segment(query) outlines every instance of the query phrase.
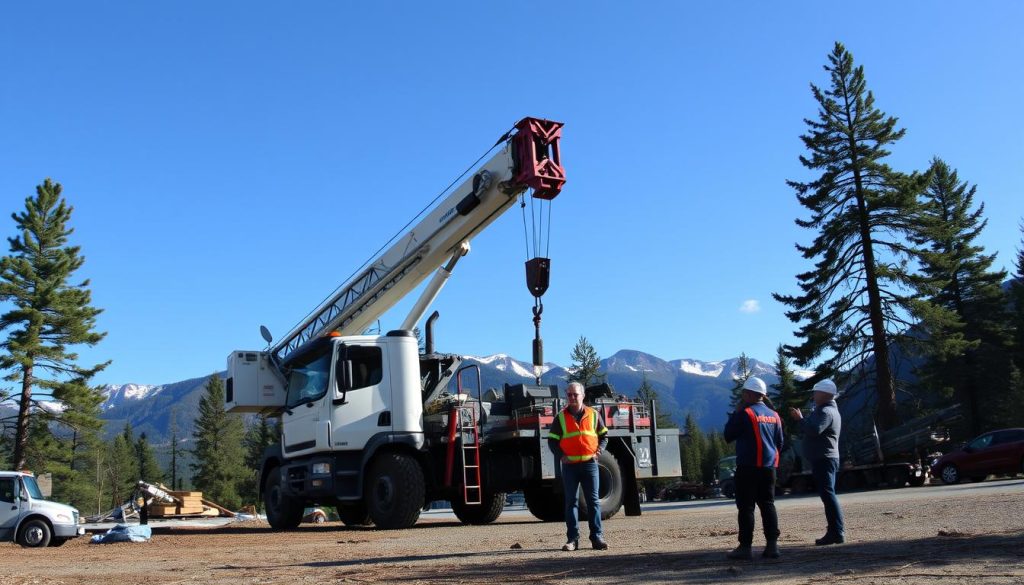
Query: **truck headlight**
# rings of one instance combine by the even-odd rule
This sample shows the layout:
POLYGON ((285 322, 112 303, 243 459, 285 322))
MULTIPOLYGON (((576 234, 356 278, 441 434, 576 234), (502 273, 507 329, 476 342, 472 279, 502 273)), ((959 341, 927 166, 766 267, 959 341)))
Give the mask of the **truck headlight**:
POLYGON ((331 471, 330 463, 315 463, 312 467, 312 473, 315 475, 329 475, 331 471))
POLYGON ((67 523, 73 523, 73 519, 66 514, 62 513, 55 514, 55 519, 60 522, 67 523))

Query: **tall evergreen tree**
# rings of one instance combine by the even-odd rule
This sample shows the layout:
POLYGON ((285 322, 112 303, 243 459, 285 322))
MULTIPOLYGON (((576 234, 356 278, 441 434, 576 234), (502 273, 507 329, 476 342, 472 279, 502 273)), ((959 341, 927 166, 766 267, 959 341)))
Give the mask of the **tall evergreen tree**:
POLYGON ((1014 276, 1011 285, 1012 315, 1012 322, 1014 333, 1014 361, 1018 372, 1024 371, 1024 221, 1019 225, 1022 233, 1021 245, 1017 252, 1014 276))
POLYGON ((705 443, 705 438, 692 413, 687 413, 684 425, 684 433, 681 439, 681 454, 682 477, 683 481, 698 482, 702 481, 703 473, 702 468, 704 459, 705 443))
POLYGON ((111 439, 107 446, 107 453, 105 460, 104 473, 108 481, 111 506, 118 506, 124 504, 134 491, 136 483, 139 479, 137 469, 137 457, 132 436, 128 427, 128 433, 122 432, 111 439))
POLYGON ((659 397, 656 389, 651 385, 645 371, 642 375, 641 384, 636 393, 637 400, 646 404, 653 404, 656 409, 656 416, 655 420, 658 428, 673 428, 677 426, 672 419, 670 414, 666 411, 661 409, 658 404, 659 397))
POLYGON ((779 379, 778 383, 770 385, 769 393, 777 411, 782 418, 785 431, 787 444, 793 444, 791 440, 798 435, 798 427, 790 421, 787 413, 789 408, 802 408, 807 402, 808 394, 799 388, 789 358, 786 354, 784 346, 780 344, 777 349, 775 366, 779 379))
POLYGON ((957 172, 940 159, 934 158, 929 171, 930 180, 924 194, 914 241, 919 246, 920 272, 911 278, 922 298, 917 310, 926 334, 925 343, 929 359, 918 372, 923 384, 945 401, 951 397, 963 406, 969 435, 973 436, 992 423, 990 419, 1013 405, 1005 400, 1010 384, 1011 338, 1006 311, 1007 304, 1002 285, 1007 276, 1005 272, 992 270, 995 254, 986 255, 976 240, 988 222, 983 218, 984 204, 974 205, 975 187, 960 181, 957 172), (989 402, 989 408, 982 408, 982 402, 989 402))
POLYGON ((56 426, 84 432, 99 425, 89 418, 95 413, 89 405, 95 402, 98 392, 87 382, 110 362, 87 367, 78 364, 78 355, 71 349, 77 345, 95 346, 106 334, 95 331, 96 317, 102 310, 92 307, 88 279, 73 285, 70 280, 84 262, 79 247, 67 245, 73 231, 68 225, 73 208, 67 205, 61 194, 61 185, 48 179, 36 188, 36 196, 25 198, 25 211, 12 214, 19 235, 9 239, 10 254, 0 259, 0 303, 10 303, 13 308, 0 316, 0 332, 7 332, 7 338, 0 340, 0 370, 11 370, 5 379, 18 384, 18 416, 14 435, 10 464, 15 469, 24 468, 29 447, 29 428, 32 417, 42 411, 33 406, 50 399, 72 407, 49 417, 56 426))
POLYGON ((572 362, 568 376, 570 382, 577 381, 587 386, 603 382, 606 375, 600 372, 600 358, 595 349, 584 336, 580 336, 570 355, 572 362))
POLYGON ((752 371, 749 364, 749 360, 745 353, 746 352, 742 352, 737 362, 736 371, 733 375, 734 384, 731 390, 731 405, 734 409, 739 405, 743 386, 752 375, 752 371))
POLYGON ((245 453, 245 462, 247 475, 241 491, 244 501, 261 503, 259 497, 259 476, 264 450, 277 442, 277 427, 266 415, 259 415, 246 426, 243 442, 245 453))
POLYGON ((140 433, 135 445, 140 479, 149 483, 160 483, 164 481, 164 474, 157 461, 154 449, 149 443, 145 433, 140 433))
POLYGON ((190 465, 194 471, 193 485, 204 493, 205 497, 226 507, 238 509, 242 504, 242 488, 247 476, 243 444, 244 428, 240 416, 224 412, 224 388, 220 377, 214 373, 209 379, 205 387, 205 392, 200 402, 193 435, 195 442, 194 453, 196 461, 190 465))
POLYGON ((170 459, 168 472, 164 475, 170 479, 170 484, 173 490, 180 490, 179 475, 180 439, 180 430, 177 421, 178 412, 176 408, 172 408, 169 421, 170 449, 170 459))
POLYGON ((879 427, 886 430, 899 423, 895 403, 895 381, 891 367, 889 346, 911 325, 904 267, 911 252, 905 241, 912 228, 917 194, 923 189, 925 177, 900 175, 882 161, 890 154, 887 148, 904 136, 904 130, 896 128, 897 118, 887 116, 874 105, 874 96, 867 88, 862 66, 854 67, 853 57, 842 44, 837 42, 824 69, 830 73, 831 87, 826 90, 810 85, 819 107, 818 120, 804 119, 809 132, 801 137, 811 156, 799 158, 804 167, 822 174, 811 182, 788 181, 801 204, 811 212, 810 220, 796 219, 797 226, 818 231, 810 246, 796 245, 804 258, 815 263, 813 269, 796 276, 802 293, 795 296, 774 293, 774 298, 791 308, 786 314, 791 321, 802 324, 795 333, 803 342, 785 348, 799 366, 808 367, 824 356, 816 368, 822 375, 831 376, 873 359, 873 384, 877 398, 875 419, 879 427))

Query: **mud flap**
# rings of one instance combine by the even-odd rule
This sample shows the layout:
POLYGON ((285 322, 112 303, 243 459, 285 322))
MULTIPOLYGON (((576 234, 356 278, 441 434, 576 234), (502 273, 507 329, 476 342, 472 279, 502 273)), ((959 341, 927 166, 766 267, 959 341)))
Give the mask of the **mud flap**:
POLYGON ((639 491, 635 467, 631 465, 620 465, 623 484, 623 503, 626 516, 640 516, 641 512, 639 491))

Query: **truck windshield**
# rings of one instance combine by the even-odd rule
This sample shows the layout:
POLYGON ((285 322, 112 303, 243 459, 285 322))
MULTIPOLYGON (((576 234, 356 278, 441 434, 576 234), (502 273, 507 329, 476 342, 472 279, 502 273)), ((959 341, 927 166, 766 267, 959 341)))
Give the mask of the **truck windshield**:
POLYGON ((40 500, 45 499, 34 477, 28 476, 21 476, 26 490, 31 498, 40 500))
POLYGON ((290 408, 297 405, 317 400, 325 394, 327 389, 331 359, 331 346, 327 345, 322 350, 303 357, 289 365, 287 399, 286 406, 290 408))

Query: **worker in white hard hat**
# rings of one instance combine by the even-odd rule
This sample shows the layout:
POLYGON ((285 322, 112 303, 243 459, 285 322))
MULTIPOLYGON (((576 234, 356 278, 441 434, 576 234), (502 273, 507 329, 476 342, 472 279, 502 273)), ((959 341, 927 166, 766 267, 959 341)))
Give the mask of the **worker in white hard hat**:
POLYGON ((812 390, 814 407, 808 416, 804 417, 799 409, 790 408, 790 417, 799 422, 802 438, 803 455, 811 464, 814 481, 824 506, 827 523, 826 535, 815 540, 816 545, 842 544, 846 538, 843 514, 835 490, 836 478, 839 467, 839 457, 838 442, 841 430, 841 418, 835 399, 838 394, 838 388, 832 380, 824 379, 815 384, 812 390))
POLYGON ((743 385, 739 404, 726 423, 723 435, 727 442, 736 442, 735 499, 737 508, 739 546, 727 554, 727 558, 746 560, 753 558, 751 551, 755 521, 754 514, 755 505, 760 509, 766 545, 761 557, 777 559, 780 555, 777 542, 780 534, 774 500, 777 467, 784 442, 781 417, 764 403, 768 388, 762 379, 752 375, 743 385))

